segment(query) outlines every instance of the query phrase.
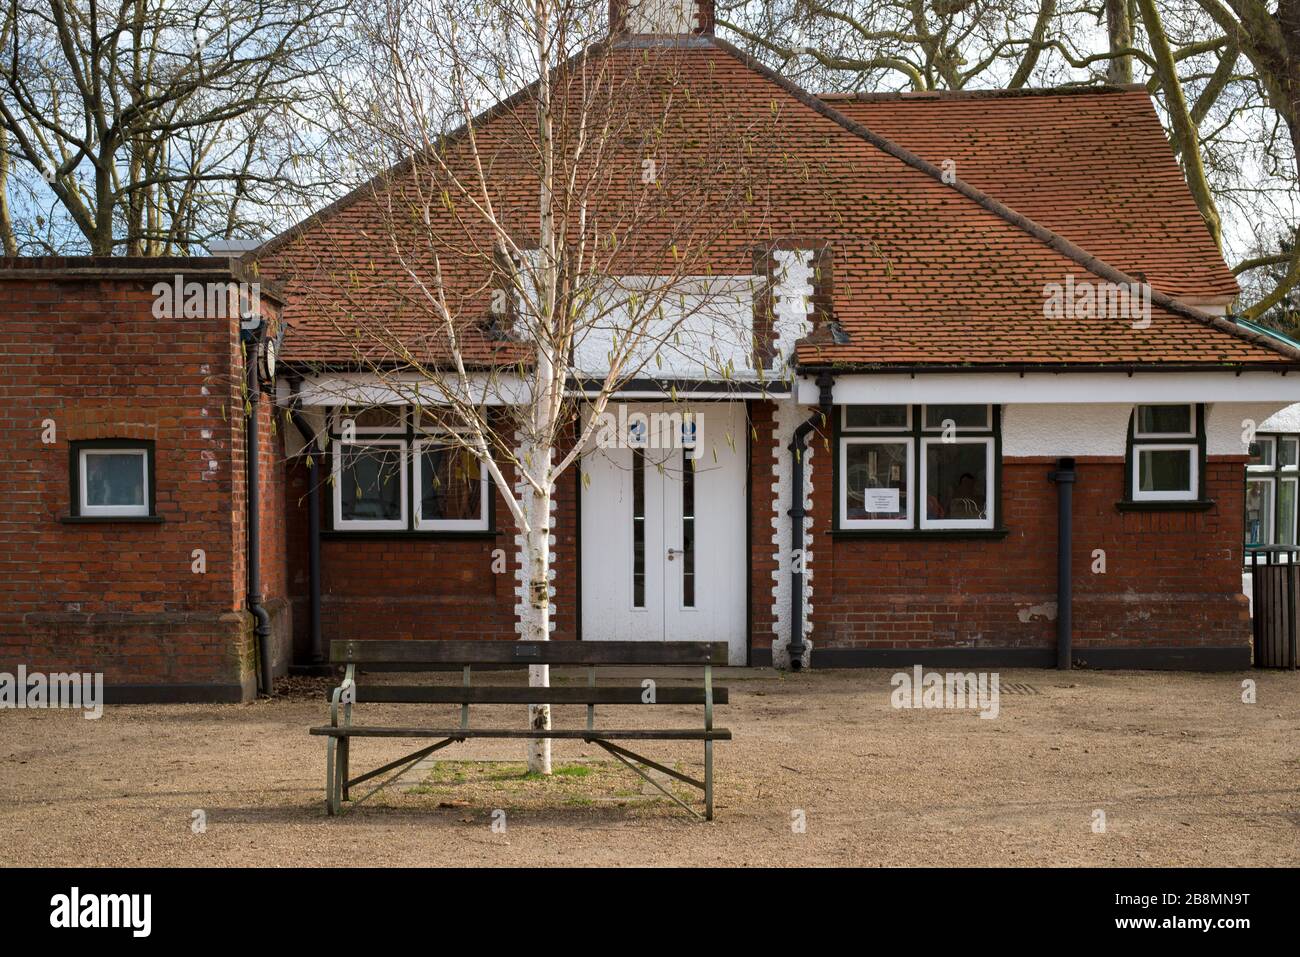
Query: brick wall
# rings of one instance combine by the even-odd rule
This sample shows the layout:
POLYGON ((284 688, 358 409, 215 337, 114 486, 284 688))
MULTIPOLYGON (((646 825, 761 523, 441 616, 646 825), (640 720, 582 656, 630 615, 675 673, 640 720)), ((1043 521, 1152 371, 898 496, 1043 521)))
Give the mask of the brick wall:
MULTIPOLYGON (((517 549, 513 519, 498 488, 495 505, 495 535, 455 534, 436 536, 322 532, 322 639, 326 649, 331 640, 358 638, 424 639, 517 639, 515 624, 517 549), (504 570, 498 560, 504 554, 504 570)), ((323 480, 329 466, 327 457, 311 469, 299 458, 290 463, 286 497, 292 573, 290 588, 294 609, 294 644, 305 661, 310 642, 307 497, 311 481, 322 481, 320 496, 323 529, 329 529, 326 518, 332 508, 333 485, 323 480)), ((578 475, 576 464, 560 477, 555 496, 555 640, 576 638, 579 594, 577 584, 578 475)))
MULTIPOLYGON (((773 473, 774 454, 790 454, 783 449, 774 451, 774 406, 766 401, 749 404, 751 456, 749 481, 751 485, 750 548, 750 648, 770 651, 774 633, 775 619, 773 613, 773 575, 779 565, 774 557, 776 549, 773 543, 773 515, 771 504, 776 478, 773 473)), ((777 505, 783 510, 789 507, 788 501, 777 505)))
MULTIPOLYGON (((1057 489, 1046 477, 1054 459, 1004 459, 1002 475, 1003 524, 1011 531, 1000 540, 863 540, 830 536, 831 483, 816 482, 814 492, 817 590, 813 617, 815 646, 825 649, 952 648, 1055 648, 1057 489)), ((1124 512, 1114 506, 1123 496, 1123 458, 1080 458, 1074 494, 1074 645, 1077 658, 1086 659, 1091 648, 1245 647, 1251 639, 1247 603, 1241 592, 1243 549, 1242 457, 1213 457, 1207 465, 1207 490, 1216 507, 1204 512, 1124 512), (1105 574, 1092 572, 1097 549, 1105 551, 1105 574)))
POLYGON ((30 671, 103 670, 108 687, 192 686, 192 696, 247 698, 254 676, 249 617, 244 611, 243 432, 240 410, 238 319, 155 318, 153 283, 192 269, 212 270, 213 260, 136 261, 120 260, 0 260, 0 306, 6 330, 0 365, 0 496, 8 506, 0 517, 0 672, 25 664, 30 671), (157 523, 120 521, 78 524, 70 522, 70 441, 114 438, 154 441, 157 523), (192 571, 194 549, 205 551, 206 573, 192 571), (54 442, 42 442, 45 422, 53 423, 54 442), (72 275, 72 265, 90 274, 72 275))
MULTIPOLYGON (((829 534, 833 484, 819 473, 813 481, 813 640, 817 648, 854 651, 875 649, 1010 648, 1050 652, 1055 648, 1057 489, 1046 477, 1054 459, 1004 459, 1002 478, 1003 524, 1010 530, 1004 539, 986 540, 837 538, 829 534)), ((1205 512, 1123 512, 1114 506, 1123 497, 1123 458, 1079 458, 1074 497, 1074 640, 1077 657, 1086 661, 1090 648, 1246 648, 1250 632, 1246 601, 1241 594, 1242 458, 1212 457, 1207 470, 1207 492, 1218 504, 1205 512), (1105 574, 1092 573, 1096 548, 1106 552, 1105 574)), ((514 638, 514 534, 504 502, 497 501, 497 535, 489 538, 404 539, 364 535, 326 536, 323 549, 323 638, 514 638), (492 573, 492 554, 503 547, 511 561, 507 575, 492 573)), ((750 642, 757 661, 763 661, 774 637, 772 609, 772 406, 751 404, 753 509, 750 519, 750 642)), ((572 638, 576 634, 578 478, 572 471, 559 482, 556 511, 557 639, 572 638)), ((297 647, 307 648, 306 497, 310 471, 299 461, 290 469, 288 490, 297 647)), ((322 488, 322 509, 330 509, 332 487, 322 488)), ((819 445, 815 461, 830 462, 829 451, 819 445)))

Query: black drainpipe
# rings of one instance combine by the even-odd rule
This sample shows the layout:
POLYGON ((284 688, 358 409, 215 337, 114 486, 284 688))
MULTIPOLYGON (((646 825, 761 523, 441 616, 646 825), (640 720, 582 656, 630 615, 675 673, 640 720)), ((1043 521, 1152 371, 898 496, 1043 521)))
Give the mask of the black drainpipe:
POLYGON ((255 630, 258 646, 259 672, 259 687, 262 694, 270 696, 273 690, 272 664, 270 654, 270 641, 271 629, 270 617, 262 603, 260 572, 260 499, 259 416, 261 394, 257 348, 265 325, 264 320, 257 328, 243 331, 247 389, 246 449, 248 547, 247 607, 255 620, 255 630))
POLYGON ((319 665, 324 663, 321 623, 321 567, 319 489, 320 483, 317 479, 322 460, 314 431, 295 405, 291 413, 291 419, 305 440, 304 453, 313 456, 313 468, 309 469, 308 509, 309 515, 309 578, 310 600, 310 642, 312 665, 319 665))
POLYGON ((1048 473, 1049 480, 1056 483, 1058 492, 1058 540, 1057 641, 1057 667, 1061 670, 1070 670, 1072 666, 1072 489, 1076 479, 1075 458, 1060 458, 1054 471, 1048 473))
POLYGON ((803 655, 806 649, 803 625, 804 595, 802 561, 796 562, 793 556, 802 555, 804 547, 804 519, 807 513, 804 507, 804 485, 806 440, 821 422, 828 420, 832 408, 834 376, 824 371, 819 374, 816 381, 820 391, 819 410, 802 423, 795 429, 789 449, 792 454, 792 506, 788 512, 792 519, 791 538, 791 632, 787 650, 791 671, 801 670, 803 655))

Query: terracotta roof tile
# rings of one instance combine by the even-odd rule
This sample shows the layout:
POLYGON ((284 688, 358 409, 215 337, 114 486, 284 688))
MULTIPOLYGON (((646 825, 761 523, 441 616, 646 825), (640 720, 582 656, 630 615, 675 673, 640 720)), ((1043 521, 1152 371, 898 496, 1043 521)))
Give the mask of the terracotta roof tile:
MULTIPOLYGON (((1149 100, 1138 96, 1012 98, 996 102, 994 130, 1009 123, 1010 103, 1027 103, 1026 129, 1042 119, 1048 129, 1027 134, 1029 152, 1050 140, 1066 179, 1047 183, 1040 157, 1018 161, 1010 133, 981 133, 972 116, 959 114, 958 174, 1012 193, 991 200, 969 185, 946 185, 931 164, 858 125, 853 119, 760 68, 718 40, 681 45, 672 69, 688 87, 666 132, 668 156, 691 156, 738 130, 748 137, 744 162, 698 184, 687 199, 703 208, 737 184, 732 175, 749 176, 746 218, 722 227, 708 239, 708 265, 715 274, 750 273, 755 246, 777 238, 804 237, 830 242, 834 259, 834 314, 850 337, 846 345, 806 341, 797 352, 801 363, 917 364, 1290 363, 1295 356, 1269 341, 1173 303, 1160 290, 1227 290, 1221 258, 1195 232, 1170 175, 1172 159, 1155 157, 1149 100), (1045 319, 1044 292, 1053 283, 1121 277, 1103 251, 1157 280, 1149 327, 1137 328, 1127 319, 1045 319), (1104 123, 1089 105, 1096 99, 1121 104, 1122 130, 1139 144, 1131 156, 1113 144, 1103 144, 1129 180, 1146 181, 1149 193, 1107 175, 1096 189, 1085 187, 1096 163, 1064 156, 1060 131, 1077 122, 1081 139, 1090 145, 1104 123), (1126 217, 1144 229, 1160 216, 1141 206, 1150 201, 1172 217, 1145 241, 1157 253, 1144 260, 1138 242, 1110 235, 1126 217), (1035 199, 1047 224, 1030 222, 1016 203, 1035 199), (1027 181, 1031 167, 1047 189, 1036 192, 1027 181), (1057 100, 1072 102, 1084 112, 1075 118, 1057 100), (1122 187, 1119 200, 1106 199, 1107 190, 1122 187), (974 159, 997 155, 1011 165, 974 159), (1043 227, 1060 225, 1064 239, 1043 227)), ((383 358, 386 348, 354 327, 377 323, 436 357, 440 348, 436 323, 385 239, 383 209, 394 193, 379 186, 362 189, 264 247, 256 257, 290 292, 287 360, 341 363, 383 358)), ((483 250, 465 249, 465 232, 447 215, 434 230, 446 229, 442 263, 456 307, 469 316, 487 314, 483 250)), ((531 171, 509 149, 519 127, 506 108, 484 121, 481 143, 495 130, 500 196, 519 206, 521 232, 534 228, 536 200, 531 171)), ((853 106, 906 135, 931 159, 949 158, 940 139, 922 137, 905 106, 891 112, 874 103, 853 106)), ((623 260, 627 272, 654 272, 654 244, 663 242, 663 229, 649 229, 623 260)), ((491 363, 516 354, 469 327, 470 358, 491 363)), ((627 147, 628 183, 610 182, 607 204, 626 203, 640 155, 627 147)), ((612 56, 645 71, 645 50, 616 50, 612 56)), ((427 278, 428 258, 412 265, 427 278)), ((527 109, 526 96, 509 107, 527 109)))
POLYGON ((1230 300, 1240 291, 1202 220, 1144 87, 1070 91, 1000 91, 976 94, 823 96, 832 107, 934 164, 952 160, 957 176, 1127 273, 1143 273, 1156 288, 1176 298, 1203 301, 1230 300))

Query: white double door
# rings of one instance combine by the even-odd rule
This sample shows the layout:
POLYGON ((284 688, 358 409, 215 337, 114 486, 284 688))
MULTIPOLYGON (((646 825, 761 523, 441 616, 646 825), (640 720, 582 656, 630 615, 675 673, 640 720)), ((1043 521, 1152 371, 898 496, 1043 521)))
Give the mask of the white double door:
POLYGON ((728 641, 731 664, 746 663, 746 579, 749 567, 746 554, 747 417, 743 403, 637 404, 610 409, 617 440, 590 447, 584 456, 581 512, 582 636, 584 640, 728 641))

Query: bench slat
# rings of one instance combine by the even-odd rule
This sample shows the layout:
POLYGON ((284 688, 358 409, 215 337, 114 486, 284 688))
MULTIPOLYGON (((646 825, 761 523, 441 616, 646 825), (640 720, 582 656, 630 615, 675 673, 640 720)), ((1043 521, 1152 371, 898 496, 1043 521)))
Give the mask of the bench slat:
POLYGON ((330 661, 336 664, 454 664, 469 665, 512 664, 521 666, 534 664, 607 666, 682 665, 726 665, 728 661, 727 642, 554 641, 538 642, 503 640, 336 640, 331 642, 330 661))
MULTIPOLYGON (((538 703, 560 704, 687 705, 703 705, 705 701, 704 689, 695 687, 656 687, 653 702, 643 701, 644 690, 640 687, 561 687, 535 688, 523 686, 499 687, 487 686, 369 686, 357 685, 356 702, 363 703, 533 704, 538 703)), ((728 690, 724 687, 714 688, 714 704, 728 704, 728 690)), ((327 701, 333 695, 331 691, 326 694, 327 701)))
POLYGON ((507 738, 530 739, 539 738, 593 740, 599 739, 658 740, 730 740, 732 736, 728 729, 668 729, 656 730, 634 729, 594 730, 562 729, 543 732, 527 729, 496 729, 369 727, 363 726, 343 727, 322 726, 309 729, 312 735, 340 737, 447 738, 507 738))

